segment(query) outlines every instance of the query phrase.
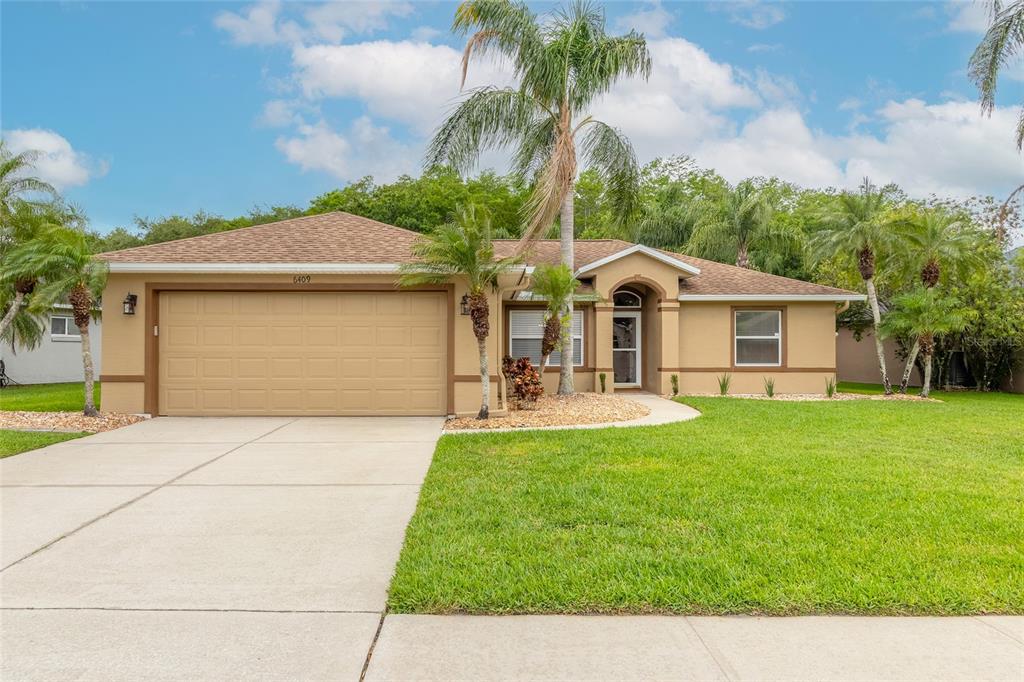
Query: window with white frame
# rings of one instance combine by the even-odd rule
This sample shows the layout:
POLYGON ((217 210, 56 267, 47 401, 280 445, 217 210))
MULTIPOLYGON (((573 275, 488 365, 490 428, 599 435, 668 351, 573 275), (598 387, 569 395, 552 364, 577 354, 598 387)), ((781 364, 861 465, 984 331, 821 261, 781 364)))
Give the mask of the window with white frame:
POLYGON ((80 339, 80 334, 78 329, 74 323, 73 316, 53 315, 50 318, 50 328, 51 338, 61 340, 76 339, 80 339))
MULTIPOLYGON (((541 346, 543 337, 545 310, 511 310, 509 314, 509 353, 513 358, 528 357, 535 366, 539 366, 541 359, 541 346)), ((583 364, 584 351, 583 344, 583 311, 574 309, 572 326, 573 344, 573 364, 578 367, 583 364)), ((548 359, 548 366, 561 366, 560 352, 555 350, 548 359)))
POLYGON ((735 315, 735 366, 781 366, 782 362, 781 310, 736 310, 735 315))

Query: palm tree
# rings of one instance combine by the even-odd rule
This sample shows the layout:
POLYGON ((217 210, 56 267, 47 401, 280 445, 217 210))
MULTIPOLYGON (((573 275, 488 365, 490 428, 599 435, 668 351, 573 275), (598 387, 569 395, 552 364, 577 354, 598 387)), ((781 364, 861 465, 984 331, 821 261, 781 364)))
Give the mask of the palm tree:
POLYGON ((499 276, 509 270, 516 262, 515 258, 496 259, 492 241, 492 229, 490 217, 471 206, 458 209, 455 221, 438 227, 421 237, 412 247, 418 262, 403 266, 399 282, 402 287, 449 283, 454 278, 466 278, 468 305, 474 333, 478 341, 482 402, 477 419, 487 419, 489 415, 490 383, 486 341, 489 334, 489 315, 488 288, 495 288, 499 276))
POLYGON ((35 177, 28 174, 32 168, 39 155, 37 151, 27 151, 17 154, 12 153, 4 141, 0 139, 0 224, 6 232, 8 220, 14 212, 16 205, 21 199, 24 194, 33 192, 54 194, 55 190, 51 185, 35 177))
POLYGON ((742 181, 734 188, 729 188, 721 204, 704 206, 704 217, 696 222, 696 227, 687 244, 687 252, 697 256, 718 260, 734 259, 738 267, 751 268, 750 254, 752 250, 762 249, 768 252, 789 251, 800 246, 800 236, 790 227, 783 223, 774 223, 772 219, 774 209, 769 198, 749 181, 742 181))
MULTIPOLYGON (((990 115, 994 108, 999 72, 1004 65, 1018 59, 1024 50, 1024 0, 1012 0, 1008 4, 1001 0, 986 0, 991 20, 989 27, 970 59, 968 67, 968 75, 979 88, 982 112, 990 115)), ((1016 129, 1016 144, 1019 151, 1024 145, 1024 110, 1023 108, 1016 129)))
POLYGON ((920 348, 924 366, 924 381, 921 393, 922 397, 929 397, 932 372, 932 358, 935 347, 935 336, 960 331, 967 325, 967 317, 961 308, 960 302, 954 299, 942 296, 934 289, 920 287, 915 290, 894 299, 894 308, 887 313, 885 322, 880 326, 880 333, 886 336, 894 334, 903 334, 913 337, 920 348))
POLYGON ((9 265, 14 271, 46 273, 33 298, 32 306, 37 310, 47 310, 55 303, 66 298, 71 305, 74 321, 80 333, 84 380, 84 415, 92 417, 99 415, 94 400, 94 371, 89 330, 90 321, 96 314, 96 303, 101 296, 107 279, 108 267, 106 263, 93 257, 83 232, 72 228, 60 226, 48 230, 43 237, 31 241, 10 254, 9 265))
POLYGON ((542 377, 550 354, 557 348, 560 352, 561 364, 565 364, 568 358, 571 365, 571 356, 567 356, 561 347, 562 328, 572 324, 571 313, 568 318, 563 318, 563 312, 567 307, 566 300, 572 299, 580 284, 570 269, 564 264, 554 265, 542 264, 537 266, 531 276, 531 290, 532 294, 545 300, 547 308, 545 318, 545 325, 542 340, 540 371, 542 377))
MULTIPOLYGON (((512 67, 518 87, 483 87, 472 90, 440 126, 429 146, 426 165, 446 163, 465 173, 471 169, 485 149, 512 147, 514 172, 524 177, 536 177, 520 249, 545 233, 560 214, 561 262, 574 271, 574 186, 578 169, 578 150, 605 182, 615 217, 622 223, 637 209, 640 171, 633 147, 621 132, 587 114, 591 105, 621 78, 639 75, 647 79, 652 65, 644 36, 632 31, 622 37, 607 35, 603 10, 580 0, 540 22, 524 3, 501 0, 466 0, 458 7, 453 24, 456 34, 470 35, 463 54, 462 81, 463 86, 471 59, 497 53, 512 67)), ((558 393, 573 393, 572 363, 561 363, 558 393)), ((563 327, 561 343, 565 353, 572 355, 572 330, 563 327)), ((569 299, 561 316, 571 316, 573 302, 569 299)))
POLYGON ((857 193, 844 192, 838 196, 834 208, 822 216, 822 227, 814 236, 812 248, 818 259, 822 260, 836 256, 855 258, 859 272, 865 284, 869 306, 872 314, 874 338, 882 381, 885 394, 890 395, 892 391, 885 362, 883 345, 879 333, 881 318, 874 278, 876 271, 876 260, 880 250, 884 251, 892 241, 893 235, 890 229, 890 221, 886 216, 888 205, 886 191, 876 189, 866 177, 857 193))
MULTIPOLYGON (((906 252, 901 260, 920 278, 921 285, 927 289, 935 288, 944 274, 952 271, 962 277, 984 265, 985 259, 980 248, 982 236, 972 223, 940 208, 912 213, 908 219, 900 221, 902 242, 906 252)), ((906 393, 910 377, 921 345, 914 339, 900 383, 899 392, 906 393)))
POLYGON ((0 241, 0 310, 4 311, 0 323, 0 338, 29 347, 37 345, 43 331, 36 317, 26 305, 41 280, 61 265, 57 256, 44 257, 48 252, 48 244, 59 232, 55 231, 73 217, 62 207, 55 204, 41 206, 16 199, 8 212, 0 241), (40 257, 29 262, 22 256, 25 251, 40 257))

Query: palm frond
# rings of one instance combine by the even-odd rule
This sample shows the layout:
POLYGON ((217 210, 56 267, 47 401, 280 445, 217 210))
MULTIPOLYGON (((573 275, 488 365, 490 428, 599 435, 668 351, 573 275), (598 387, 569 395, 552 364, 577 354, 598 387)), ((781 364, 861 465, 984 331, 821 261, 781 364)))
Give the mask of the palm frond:
POLYGON ((445 120, 435 134, 428 147, 425 165, 429 167, 441 164, 447 164, 465 173, 474 167, 481 152, 489 148, 506 146, 517 142, 537 124, 537 107, 534 101, 517 90, 510 88, 481 87, 472 91, 445 120))
POLYGON ((613 208, 613 214, 619 224, 624 225, 635 217, 639 210, 640 196, 640 169, 633 146, 621 131, 602 122, 592 119, 586 123, 589 131, 582 140, 581 149, 590 167, 596 169, 605 183, 607 195, 613 208))

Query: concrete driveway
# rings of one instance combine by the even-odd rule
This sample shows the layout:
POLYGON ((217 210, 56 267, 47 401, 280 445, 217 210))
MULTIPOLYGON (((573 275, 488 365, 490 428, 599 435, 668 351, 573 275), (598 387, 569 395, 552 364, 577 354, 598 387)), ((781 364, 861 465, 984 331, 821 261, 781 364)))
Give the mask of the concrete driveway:
POLYGON ((358 679, 381 619, 387 587, 441 428, 441 418, 162 418, 0 460, 2 655, 2 679, 358 679))

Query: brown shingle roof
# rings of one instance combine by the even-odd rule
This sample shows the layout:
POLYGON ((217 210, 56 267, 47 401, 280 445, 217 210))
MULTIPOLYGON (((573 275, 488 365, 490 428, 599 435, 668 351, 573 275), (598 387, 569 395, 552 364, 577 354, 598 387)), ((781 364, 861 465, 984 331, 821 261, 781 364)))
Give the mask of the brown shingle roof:
POLYGON ((155 263, 401 263, 413 261, 410 246, 419 237, 418 233, 347 213, 332 212, 167 242, 100 254, 99 257, 110 262, 155 263))
MULTIPOLYGON (((420 235, 415 232, 347 213, 333 212, 100 254, 100 258, 115 263, 404 263, 414 261, 410 247, 420 235)), ((746 269, 662 250, 665 254, 699 268, 701 273, 681 281, 680 293, 694 295, 736 295, 759 294, 798 295, 848 295, 852 292, 746 269)), ((582 267, 633 246, 630 242, 614 239, 576 241, 576 267, 582 267)), ((555 240, 540 240, 525 254, 528 264, 559 262, 559 242, 555 240)), ((495 249, 498 256, 509 256, 514 252, 517 240, 495 240, 495 249)))

